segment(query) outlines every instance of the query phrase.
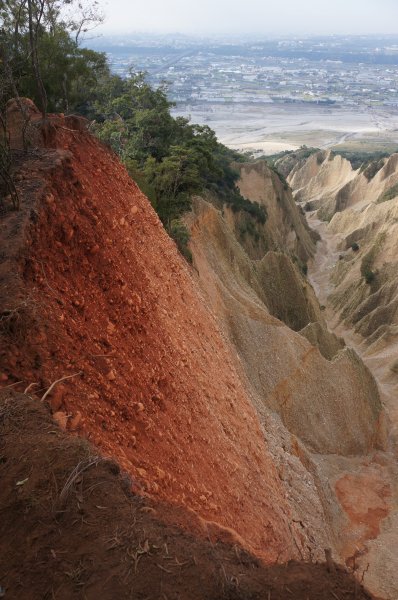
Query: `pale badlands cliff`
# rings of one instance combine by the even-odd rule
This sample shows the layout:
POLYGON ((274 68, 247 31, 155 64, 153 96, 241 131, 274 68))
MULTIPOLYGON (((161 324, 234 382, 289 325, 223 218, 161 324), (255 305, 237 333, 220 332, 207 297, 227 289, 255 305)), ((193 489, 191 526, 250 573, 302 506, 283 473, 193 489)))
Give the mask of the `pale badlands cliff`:
POLYGON ((397 451, 398 413, 397 405, 398 389, 398 229, 398 154, 354 171, 345 159, 322 152, 295 167, 289 176, 297 200, 307 207, 310 223, 322 237, 315 260, 310 263, 310 278, 325 309, 324 313, 331 329, 356 349, 377 379, 383 405, 389 420, 387 442, 391 466, 391 494, 389 516, 384 522, 381 533, 373 542, 369 542, 367 555, 362 561, 370 564, 366 578, 388 598, 395 598, 398 594, 396 551, 398 546, 396 485, 397 477, 395 470, 397 451))

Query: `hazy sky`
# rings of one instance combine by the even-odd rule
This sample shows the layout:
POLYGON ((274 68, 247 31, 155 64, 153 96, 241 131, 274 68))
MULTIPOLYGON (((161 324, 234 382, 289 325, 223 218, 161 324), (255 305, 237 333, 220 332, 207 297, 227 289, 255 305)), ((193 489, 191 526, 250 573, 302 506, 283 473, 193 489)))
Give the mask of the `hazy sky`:
POLYGON ((125 33, 135 31, 200 34, 213 33, 272 33, 277 34, 300 33, 322 34, 337 33, 398 33, 398 0, 163 0, 104 0, 106 19, 105 25, 100 29, 105 33, 125 33))

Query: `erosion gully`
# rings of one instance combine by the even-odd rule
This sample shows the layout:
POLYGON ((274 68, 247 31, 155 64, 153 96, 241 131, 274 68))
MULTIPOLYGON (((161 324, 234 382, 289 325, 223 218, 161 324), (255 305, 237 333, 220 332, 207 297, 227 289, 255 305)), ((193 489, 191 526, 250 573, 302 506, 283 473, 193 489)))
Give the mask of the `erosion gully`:
MULTIPOLYGON (((398 596, 398 396, 398 385, 393 379, 389 368, 394 356, 398 354, 397 343, 373 349, 367 345, 365 340, 342 321, 328 299, 335 288, 331 279, 332 273, 342 251, 341 242, 343 236, 329 232, 327 224, 319 220, 314 213, 307 214, 307 219, 311 228, 318 232, 321 237, 314 258, 309 262, 308 276, 321 305, 325 307, 325 317, 330 330, 345 340, 346 345, 354 349, 369 368, 377 382, 386 416, 384 456, 388 466, 389 484, 391 491, 389 516, 382 521, 379 535, 366 543, 366 556, 359 560, 361 568, 365 571, 364 582, 376 596, 388 600, 397 600, 398 596)), ((378 459, 376 453, 364 459, 372 470, 378 469, 378 459)), ((370 483, 369 495, 373 493, 370 483)))

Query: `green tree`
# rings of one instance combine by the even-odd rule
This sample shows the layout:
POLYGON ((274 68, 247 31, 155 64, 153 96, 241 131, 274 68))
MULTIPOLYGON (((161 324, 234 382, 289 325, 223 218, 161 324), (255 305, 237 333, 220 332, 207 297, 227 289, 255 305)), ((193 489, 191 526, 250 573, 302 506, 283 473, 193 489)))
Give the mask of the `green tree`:
POLYGON ((97 84, 98 77, 110 72, 105 55, 79 47, 78 42, 80 34, 103 20, 101 16, 95 17, 96 2, 86 2, 79 0, 4 0, 0 4, 0 31, 2 39, 0 62, 0 76, 12 76, 14 85, 11 95, 27 96, 33 99, 45 115, 47 108, 54 111, 75 109, 84 102, 86 94, 97 84), (74 32, 74 40, 70 35, 74 32), (5 57, 5 47, 8 53, 5 57))

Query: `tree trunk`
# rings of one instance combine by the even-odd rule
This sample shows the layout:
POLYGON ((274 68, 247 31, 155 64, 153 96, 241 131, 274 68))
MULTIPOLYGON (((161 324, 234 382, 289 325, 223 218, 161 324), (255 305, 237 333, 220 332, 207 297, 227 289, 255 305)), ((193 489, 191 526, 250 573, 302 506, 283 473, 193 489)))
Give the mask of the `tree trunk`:
POLYGON ((37 49, 37 37, 33 22, 33 13, 32 0, 28 0, 29 35, 32 64, 37 87, 40 105, 40 108, 42 115, 44 121, 47 116, 47 96, 41 75, 37 49))

